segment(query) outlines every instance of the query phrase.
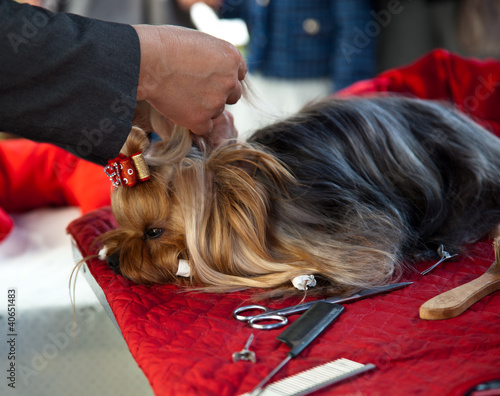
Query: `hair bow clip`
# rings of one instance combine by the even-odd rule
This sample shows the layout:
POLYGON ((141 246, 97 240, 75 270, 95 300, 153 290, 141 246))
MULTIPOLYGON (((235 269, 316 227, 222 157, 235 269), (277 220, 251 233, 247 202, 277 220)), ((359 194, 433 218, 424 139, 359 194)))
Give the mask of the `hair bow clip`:
POLYGON ((108 165, 104 167, 104 171, 115 187, 123 186, 130 187, 134 186, 139 181, 145 181, 150 178, 150 174, 148 166, 141 152, 140 152, 128 157, 123 154, 119 154, 116 158, 108 161, 108 165))

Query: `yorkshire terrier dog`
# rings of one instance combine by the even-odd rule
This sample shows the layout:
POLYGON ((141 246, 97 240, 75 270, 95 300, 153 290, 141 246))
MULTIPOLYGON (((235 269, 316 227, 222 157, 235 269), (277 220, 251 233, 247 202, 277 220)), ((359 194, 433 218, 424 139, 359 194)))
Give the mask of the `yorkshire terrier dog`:
POLYGON ((210 149, 200 140, 194 142, 188 131, 176 129, 169 140, 151 144, 142 129, 134 128, 122 151, 124 159, 141 152, 149 175, 130 187, 119 183, 112 194, 112 210, 119 227, 102 237, 105 255, 119 273, 132 281, 145 284, 186 283, 177 276, 181 263, 191 284, 209 291, 222 292, 250 287, 270 289, 280 296, 294 290, 291 280, 302 275, 313 275, 317 284, 309 293, 320 295, 344 294, 394 281, 411 262, 436 258, 439 245, 456 254, 468 244, 487 236, 500 222, 500 139, 452 109, 435 102, 395 97, 329 99, 308 106, 296 115, 255 132, 247 141, 210 149))

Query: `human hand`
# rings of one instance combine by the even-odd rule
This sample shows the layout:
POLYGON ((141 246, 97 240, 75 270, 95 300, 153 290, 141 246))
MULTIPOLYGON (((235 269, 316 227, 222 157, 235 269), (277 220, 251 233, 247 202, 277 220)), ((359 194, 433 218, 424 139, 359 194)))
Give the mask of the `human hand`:
POLYGON ((229 111, 225 110, 220 116, 213 120, 213 131, 208 138, 208 142, 211 147, 218 147, 222 145, 226 145, 229 143, 235 143, 237 138, 238 134, 237 130, 234 124, 234 117, 229 111))
MULTIPOLYGON (((214 128, 214 123, 224 112, 225 104, 235 104, 241 96, 242 90, 241 82, 245 76, 247 69, 243 58, 237 49, 227 42, 194 30, 173 26, 135 25, 134 27, 138 33, 141 47, 141 61, 137 100, 145 100, 166 118, 174 123, 187 128, 197 135, 208 135, 214 128)), ((216 123, 225 124, 228 120, 223 118, 216 123)), ((219 139, 215 136, 210 136, 215 142, 219 139)))
MULTIPOLYGON (((133 122, 134 125, 148 132, 155 132, 163 140, 168 140, 173 132, 175 125, 171 121, 167 119, 157 111, 147 101, 138 101, 133 122)), ((233 143, 237 140, 238 133, 234 123, 233 115, 229 111, 225 110, 220 116, 213 120, 213 129, 211 134, 203 138, 210 147, 215 148, 224 144, 233 143)))

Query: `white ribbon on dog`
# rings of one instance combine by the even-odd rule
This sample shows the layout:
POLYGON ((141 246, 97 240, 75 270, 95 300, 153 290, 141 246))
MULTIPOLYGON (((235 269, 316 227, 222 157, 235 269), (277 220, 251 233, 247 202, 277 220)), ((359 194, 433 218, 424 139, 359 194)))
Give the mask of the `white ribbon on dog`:
MULTIPOLYGON (((295 287, 300 290, 307 290, 308 288, 316 286, 317 283, 313 275, 302 275, 294 278, 292 282, 295 287)), ((179 259, 178 264, 178 269, 175 276, 187 277, 191 277, 191 269, 188 261, 183 259, 179 259)), ((107 256, 107 250, 104 246, 98 253, 99 259, 105 261, 107 256)))
MULTIPOLYGON (((191 275, 191 269, 187 260, 181 259, 180 259, 178 263, 178 269, 176 275, 177 276, 186 277, 190 277, 191 275)), ((98 256, 100 260, 105 261, 107 257, 107 251, 106 247, 104 247, 98 252, 98 256)))
POLYGON ((103 261, 106 261, 107 255, 107 251, 106 247, 103 247, 98 253, 98 258, 103 261))
POLYGON ((176 275, 177 276, 186 277, 190 277, 191 275, 191 269, 187 260, 181 259, 179 259, 178 265, 178 269, 176 275))
POLYGON ((314 277, 314 275, 301 275, 292 279, 293 286, 300 290, 306 290, 310 287, 314 287, 317 283, 314 277))

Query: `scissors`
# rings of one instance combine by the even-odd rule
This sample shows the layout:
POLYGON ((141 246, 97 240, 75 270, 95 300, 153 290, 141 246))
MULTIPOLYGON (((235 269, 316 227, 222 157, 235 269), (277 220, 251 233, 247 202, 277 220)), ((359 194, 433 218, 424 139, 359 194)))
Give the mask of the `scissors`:
MULTIPOLYGON (((286 316, 305 311, 311 307, 317 300, 310 302, 275 310, 271 310, 263 305, 249 305, 236 308, 233 312, 233 317, 237 320, 242 321, 246 321, 252 328, 264 330, 275 329, 288 325, 288 320, 286 316), (263 311, 263 313, 255 315, 242 315, 243 312, 257 310, 263 311), (273 323, 259 323, 265 321, 276 321, 273 323)), ((321 300, 330 303, 336 303, 337 304, 355 301, 396 290, 403 288, 414 282, 402 282, 374 288, 367 289, 363 289, 357 293, 347 297, 342 297, 334 296, 321 300)))

